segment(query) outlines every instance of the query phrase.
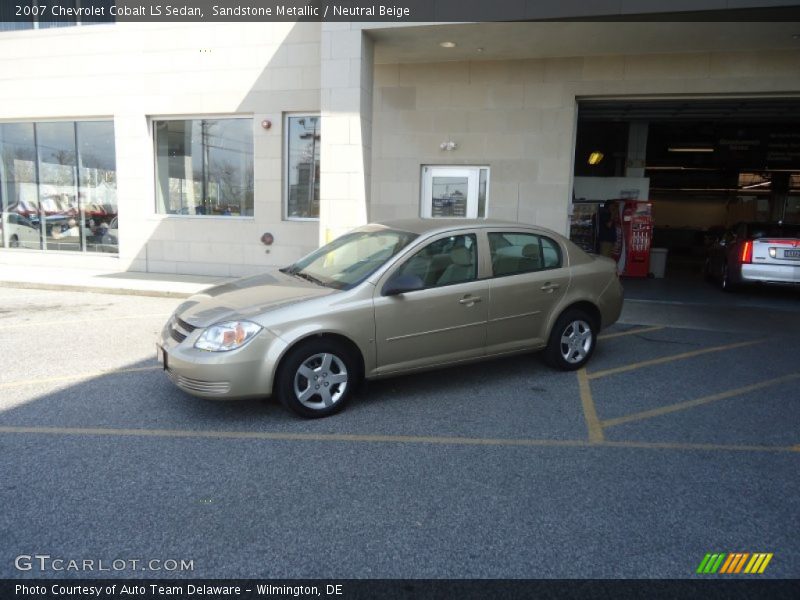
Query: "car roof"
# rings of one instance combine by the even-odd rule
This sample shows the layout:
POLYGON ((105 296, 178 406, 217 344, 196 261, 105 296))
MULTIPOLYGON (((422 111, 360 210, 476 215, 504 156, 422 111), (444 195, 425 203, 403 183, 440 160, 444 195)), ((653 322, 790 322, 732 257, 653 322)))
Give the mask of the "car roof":
POLYGON ((374 224, 393 229, 414 233, 419 235, 433 233, 444 232, 456 229, 466 229, 508 227, 518 228, 545 229, 530 224, 490 219, 445 219, 439 218, 431 219, 414 218, 384 221, 380 221, 374 224))

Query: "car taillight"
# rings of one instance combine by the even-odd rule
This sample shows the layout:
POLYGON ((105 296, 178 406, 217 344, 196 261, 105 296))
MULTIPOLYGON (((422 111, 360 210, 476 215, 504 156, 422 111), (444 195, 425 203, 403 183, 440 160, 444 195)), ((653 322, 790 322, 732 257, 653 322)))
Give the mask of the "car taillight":
POLYGON ((743 243, 740 259, 741 264, 748 264, 752 263, 753 241, 747 241, 743 243))

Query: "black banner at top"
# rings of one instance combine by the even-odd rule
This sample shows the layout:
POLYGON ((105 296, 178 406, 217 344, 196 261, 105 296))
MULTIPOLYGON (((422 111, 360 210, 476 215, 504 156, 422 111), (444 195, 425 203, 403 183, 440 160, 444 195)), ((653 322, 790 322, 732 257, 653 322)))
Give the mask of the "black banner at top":
POLYGON ((457 22, 576 20, 639 21, 773 21, 800 20, 800 3, 783 0, 693 0, 689 3, 672 0, 595 0, 591 2, 563 0, 214 0, 50 0, 4 0, 0 20, 7 22, 56 21, 79 22, 225 22, 272 21, 363 22, 457 22))

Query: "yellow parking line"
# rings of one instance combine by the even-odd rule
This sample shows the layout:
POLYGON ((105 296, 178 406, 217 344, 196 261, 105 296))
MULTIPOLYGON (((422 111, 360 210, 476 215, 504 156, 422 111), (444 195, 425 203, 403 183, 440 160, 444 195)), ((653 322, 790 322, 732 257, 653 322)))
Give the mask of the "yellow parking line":
POLYGON ((588 379, 592 380, 616 374, 646 367, 670 362, 698 356, 705 354, 730 350, 766 342, 766 339, 760 339, 707 348, 702 349, 650 360, 638 362, 623 366, 595 372, 588 374, 588 379))
POLYGON ((696 451, 694 450, 709 451, 738 451, 761 452, 800 452, 800 446, 795 446, 791 447, 783 446, 748 445, 734 444, 677 443, 665 442, 623 441, 610 441, 606 440, 599 444, 599 446, 611 447, 645 449, 663 449, 696 451))
POLYGON ((601 426, 593 399, 585 368, 580 368, 577 373, 580 395, 584 416, 588 431, 590 443, 602 442, 604 438, 602 426, 601 426))
POLYGON ((78 323, 93 323, 101 321, 112 321, 133 319, 154 318, 167 318, 171 314, 161 313, 156 314, 142 314, 125 316, 111 317, 99 317, 76 319, 48 320, 39 320, 29 321, 12 325, 0 325, 0 330, 24 329, 33 326, 71 325, 78 323))
POLYGON ((606 334, 598 336, 598 340, 605 340, 624 336, 631 335, 646 333, 664 329, 666 326, 654 326, 652 327, 648 327, 632 329, 621 332, 606 334))
POLYGON ((474 446, 527 447, 567 447, 590 448, 604 447, 615 448, 721 451, 744 451, 777 453, 790 452, 800 452, 800 447, 712 444, 627 441, 605 441, 594 443, 584 440, 489 438, 352 434, 325 434, 247 431, 144 429, 0 426, 0 434, 33 434, 78 436, 93 435, 115 437, 240 439, 245 440, 335 442, 372 443, 429 444, 474 446))
POLYGON ((601 422, 601 427, 609 427, 635 421, 643 420, 711 403, 720 400, 737 396, 768 387, 800 379, 800 373, 793 373, 785 376, 729 390, 697 399, 678 403, 607 420, 601 422))
POLYGON ((33 376, 29 379, 20 381, 15 381, 0 383, 0 389, 29 386, 36 386, 45 383, 55 383, 87 379, 122 373, 130 373, 164 369, 159 365, 153 365, 153 366, 119 369, 101 370, 71 375, 65 375, 56 377, 44 378, 33 376))

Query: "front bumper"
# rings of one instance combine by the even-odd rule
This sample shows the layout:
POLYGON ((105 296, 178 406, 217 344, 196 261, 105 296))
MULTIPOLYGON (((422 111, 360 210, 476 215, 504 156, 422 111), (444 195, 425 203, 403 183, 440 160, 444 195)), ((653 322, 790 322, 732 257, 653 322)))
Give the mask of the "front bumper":
POLYGON ((157 342, 166 356, 164 363, 166 373, 174 384, 184 391, 195 396, 211 399, 236 399, 271 396, 275 368, 285 346, 282 341, 264 328, 241 348, 225 352, 211 352, 195 348, 194 344, 203 332, 204 328, 189 330, 175 326, 174 316, 164 328, 157 342), (185 339, 179 339, 185 333, 185 339), (177 329, 181 334, 175 335, 177 329))

